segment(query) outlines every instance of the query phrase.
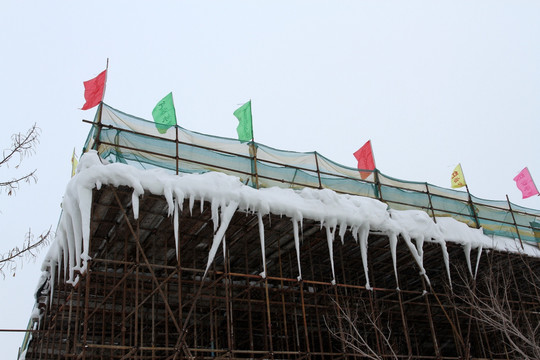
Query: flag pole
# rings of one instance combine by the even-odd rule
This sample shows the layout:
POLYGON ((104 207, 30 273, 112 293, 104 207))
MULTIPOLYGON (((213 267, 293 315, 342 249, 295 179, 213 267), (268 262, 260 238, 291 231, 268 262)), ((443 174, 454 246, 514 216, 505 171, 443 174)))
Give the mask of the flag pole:
POLYGON ((468 203, 476 224, 476 228, 480 229, 480 223, 478 218, 476 212, 468 186, 461 163, 458 163, 452 174, 451 179, 451 184, 452 188, 460 188, 465 186, 468 197, 468 203), (460 181, 453 180, 456 175, 458 179, 462 178, 463 186, 460 181), (458 182, 455 187, 453 182, 458 182), (459 171, 456 170, 459 168, 459 171))
POLYGON ((179 146, 178 125, 175 125, 176 137, 176 174, 177 176, 179 173, 179 146))
POLYGON ((480 225, 479 220, 477 216, 473 201, 472 200, 471 194, 470 192, 467 184, 465 184, 466 189, 468 196, 468 200, 471 211, 476 223, 476 227, 479 229, 480 229, 480 225))
POLYGON ((104 96, 105 96, 107 80, 108 76, 108 70, 109 62, 109 58, 107 58, 106 64, 106 68, 105 79, 103 91, 102 98, 101 102, 103 102, 104 96))
POLYGON ((251 111, 251 125, 252 139, 250 145, 250 151, 253 155, 253 161, 255 176, 255 184, 257 189, 259 189, 259 184, 257 166, 257 148, 255 145, 254 133, 253 126, 253 116, 251 98, 249 101, 251 105, 250 107, 251 111))
POLYGON ((522 240, 520 235, 519 230, 512 208, 511 203, 507 194, 506 193, 506 197, 509 209, 512 216, 517 235, 521 245, 521 246, 524 251, 524 248, 522 240))
POLYGON ((99 105, 97 123, 97 127, 98 127, 96 135, 96 139, 93 148, 97 151, 99 156, 99 153, 100 137, 102 126, 102 115, 103 101, 105 93, 108 74, 109 58, 107 58, 105 74, 105 79, 102 97, 101 101, 99 105))
POLYGON ((369 144, 371 153, 372 155, 374 167, 374 178, 376 187, 378 192, 377 196, 380 200, 384 202, 384 198, 383 200, 381 185, 379 177, 379 172, 377 166, 376 167, 376 162, 372 146, 371 140, 369 140, 369 144))

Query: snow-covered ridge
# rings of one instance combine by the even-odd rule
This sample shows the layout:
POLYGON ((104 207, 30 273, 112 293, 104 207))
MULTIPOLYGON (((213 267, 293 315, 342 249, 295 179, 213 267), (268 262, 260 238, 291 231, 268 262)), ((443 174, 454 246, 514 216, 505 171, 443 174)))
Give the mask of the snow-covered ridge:
MULTIPOLYGON (((395 271, 397 239, 401 236, 428 281, 428 275, 423 266, 423 242, 428 241, 440 244, 449 276, 449 262, 446 241, 462 244, 471 275, 477 272, 471 268, 470 254, 472 249, 494 249, 525 254, 540 257, 540 250, 526 243, 523 250, 518 240, 484 235, 481 229, 473 229, 451 218, 438 218, 436 223, 424 212, 417 210, 398 211, 388 209, 387 205, 375 199, 338 193, 327 189, 320 190, 307 188, 300 190, 273 188, 254 189, 241 183, 238 178, 216 172, 201 174, 173 175, 162 170, 141 170, 121 163, 103 164, 96 151, 89 151, 82 156, 75 175, 69 183, 62 203, 63 210, 54 242, 51 246, 42 268, 49 279, 53 279, 62 259, 68 282, 74 283, 78 280, 75 270, 84 273, 87 267, 90 230, 90 217, 93 188, 99 189, 104 185, 133 187, 132 203, 135 219, 138 215, 139 197, 148 192, 166 197, 169 216, 174 216, 175 237, 178 242, 178 217, 185 199, 189 199, 190 211, 196 200, 211 202, 214 237, 207 264, 207 270, 222 242, 230 220, 237 210, 254 213, 259 216, 260 240, 264 260, 264 232, 262 217, 270 213, 289 217, 292 221, 298 261, 298 279, 303 278, 300 262, 299 226, 305 218, 317 221, 326 229, 330 256, 333 252, 333 241, 339 239, 344 242, 344 235, 349 231, 360 246, 365 274, 368 279, 367 252, 369 231, 382 232, 389 237, 395 271)), ((261 269, 261 276, 266 276, 265 269, 261 269)), ((334 275, 333 262, 331 257, 332 271, 334 275)), ((366 288, 371 287, 367 279, 366 288)))

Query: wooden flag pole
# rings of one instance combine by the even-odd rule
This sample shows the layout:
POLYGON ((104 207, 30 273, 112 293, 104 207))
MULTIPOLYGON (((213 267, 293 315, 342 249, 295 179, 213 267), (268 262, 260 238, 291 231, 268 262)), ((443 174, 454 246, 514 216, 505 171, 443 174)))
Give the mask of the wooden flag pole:
POLYGON ((429 207, 431 211, 432 215, 432 216, 434 223, 437 223, 433 205, 430 191, 429 190, 429 185, 426 181, 425 183, 427 196, 428 196, 429 207))
POLYGON ((480 223, 477 215, 476 212, 473 201, 472 200, 471 194, 468 187, 464 174, 463 168, 462 168, 461 164, 459 164, 460 168, 463 178, 463 182, 465 183, 465 187, 468 195, 468 200, 471 211, 476 223, 476 226, 479 230, 480 228, 480 223))
POLYGON ((108 75, 109 58, 107 58, 106 64, 106 68, 105 79, 103 91, 102 98, 102 103, 105 95, 107 81, 108 75))
POLYGON ((176 137, 176 157, 175 162, 176 160, 176 175, 180 174, 179 173, 179 138, 178 131, 179 133, 178 125, 175 125, 176 137))
POLYGON ((251 105, 250 104, 251 116, 251 125, 252 139, 250 143, 250 153, 252 153, 253 161, 253 169, 255 173, 255 184, 257 189, 259 189, 259 184, 257 166, 257 148, 255 144, 253 125, 253 116, 251 98, 249 101, 251 105))
MULTIPOLYGON (((480 225, 479 220, 477 216, 473 201, 467 184, 465 184, 466 190, 468 195, 468 199, 469 205, 476 223, 476 227, 479 229, 480 229, 480 225)), ((463 176, 464 178, 464 175, 463 176)))
POLYGON ((377 196, 380 200, 384 202, 384 198, 383 200, 381 185, 379 177, 379 172, 377 168, 373 150, 371 142, 371 140, 369 140, 369 144, 374 166, 374 179, 378 193, 377 196))
POLYGON ((512 207, 507 194, 506 193, 506 197, 509 209, 512 216, 517 235, 521 245, 521 246, 524 251, 524 248, 522 240, 520 235, 519 230, 515 217, 513 213, 512 207))
MULTIPOLYGON (((466 181, 463 169, 461 165, 461 163, 460 162, 454 171, 459 167, 464 185, 462 185, 458 183, 459 186, 454 187, 454 185, 452 182, 452 188, 461 187, 465 186, 468 197, 468 202, 473 216, 476 224, 476 228, 480 230, 480 224, 473 201, 472 200, 471 194, 469 190, 468 185, 466 181)), ((451 181, 452 180, 454 180, 454 173, 452 173, 451 181)))
POLYGON ((105 93, 108 74, 109 58, 107 58, 106 67, 105 79, 102 97, 101 101, 99 105, 97 123, 97 127, 98 127, 96 135, 96 140, 95 140, 93 148, 97 151, 99 156, 99 150, 100 140, 99 142, 102 126, 102 115, 103 101, 105 93))

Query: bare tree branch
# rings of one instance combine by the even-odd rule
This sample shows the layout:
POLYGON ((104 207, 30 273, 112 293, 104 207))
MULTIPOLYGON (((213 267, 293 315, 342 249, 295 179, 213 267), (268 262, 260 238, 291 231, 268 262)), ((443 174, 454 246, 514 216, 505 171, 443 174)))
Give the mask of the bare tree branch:
MULTIPOLYGON (((47 244, 52 236, 51 233, 51 228, 41 234, 35 239, 34 234, 29 230, 24 239, 22 247, 17 246, 10 250, 4 253, 0 253, 0 274, 4 277, 7 270, 14 275, 19 261, 22 263, 23 259, 31 259, 36 257, 41 247, 47 244)), ((27 157, 35 154, 41 130, 35 124, 25 133, 19 133, 12 135, 12 142, 10 147, 3 150, 0 160, 0 167, 4 166, 8 167, 13 166, 18 169, 23 160, 27 157), (18 162, 14 163, 12 161, 18 157, 18 162)), ((30 172, 13 178, 9 180, 0 181, 0 194, 3 190, 9 196, 14 195, 22 183, 26 183, 37 182, 36 169, 30 172)))
MULTIPOLYGON (((489 263, 488 270, 478 280, 477 286, 473 286, 473 280, 469 279, 465 270, 458 272, 464 284, 458 297, 469 308, 466 310, 460 309, 461 312, 483 325, 489 330, 501 334, 509 352, 513 357, 523 359, 540 359, 540 326, 538 313, 532 309, 526 309, 519 299, 512 298, 511 291, 519 292, 512 280, 512 270, 500 266, 496 268, 489 263)), ((540 283, 536 274, 532 271, 524 271, 522 276, 527 277, 527 281, 533 288, 537 294, 540 289, 540 283)), ((532 299, 540 306, 540 299, 532 299)), ((528 264, 523 266, 529 270, 528 264)))
POLYGON ((336 307, 336 319, 331 319, 323 318, 326 326, 333 337, 343 342, 345 346, 359 355, 368 359, 376 360, 389 359, 399 359, 390 340, 391 336, 391 332, 390 325, 385 332, 380 325, 380 319, 381 313, 377 316, 370 312, 363 301, 357 304, 356 310, 351 310, 348 305, 344 308, 339 303, 332 299, 336 307), (359 329, 366 327, 371 331, 378 334, 391 353, 389 358, 388 354, 384 356, 371 347, 365 333, 359 329), (345 327, 335 325, 339 320, 345 324, 345 327), (358 314, 365 315, 361 318, 358 314))
MULTIPOLYGON (((18 155, 18 162, 14 166, 16 170, 25 158, 34 154, 35 152, 35 148, 39 142, 40 129, 35 124, 25 133, 17 133, 12 136, 12 142, 10 147, 3 150, 2 157, 0 160, 0 167, 4 166, 9 167, 12 160, 18 155)), ((0 192, 5 191, 9 195, 13 195, 20 185, 25 182, 28 183, 37 181, 36 170, 34 170, 24 175, 16 177, 10 180, 0 181, 0 192)))
POLYGON ((25 240, 21 248, 17 247, 17 246, 5 253, 0 255, 0 274, 5 278, 5 270, 15 274, 18 259, 31 259, 36 257, 42 247, 48 244, 52 236, 51 227, 49 229, 38 236, 36 240, 30 229, 25 237, 25 240))

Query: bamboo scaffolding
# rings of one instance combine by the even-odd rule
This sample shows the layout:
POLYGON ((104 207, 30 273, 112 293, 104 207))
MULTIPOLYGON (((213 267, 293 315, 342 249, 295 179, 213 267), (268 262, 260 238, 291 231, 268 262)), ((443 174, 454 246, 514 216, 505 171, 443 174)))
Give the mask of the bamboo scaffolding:
MULTIPOLYGON (((368 250, 370 289, 366 289, 360 250, 350 234, 346 234, 344 242, 334 241, 336 284, 332 283, 327 238, 317 222, 305 219, 302 224, 301 264, 304 278, 299 282, 291 220, 271 214, 264 220, 266 267, 262 263, 257 215, 236 212, 226 234, 226 251, 218 251, 207 276, 203 276, 213 232, 208 204, 181 213, 178 219, 181 231, 177 248, 164 197, 149 195, 140 199, 139 219, 134 220, 131 208, 131 188, 105 186, 94 191, 91 220, 90 254, 94 254, 86 272, 74 287, 67 283, 62 269, 50 301, 44 301, 45 311, 26 353, 26 359, 207 359, 224 358, 233 359, 260 358, 289 359, 361 359, 360 355, 349 347, 346 336, 333 337, 327 324, 334 317, 335 327, 344 335, 354 325, 336 317, 337 306, 353 308, 354 304, 365 303, 365 313, 359 312, 357 325, 373 348, 383 359, 456 359, 467 356, 472 359, 499 358, 507 351, 499 335, 486 335, 482 324, 470 320, 471 307, 458 301, 449 290, 446 269, 442 263, 440 245, 428 242, 424 244, 424 257, 430 280, 428 285, 403 241, 399 241, 397 247, 399 284, 396 284, 386 236, 379 234, 370 234, 368 250), (373 332, 364 320, 373 318, 381 333, 373 332), (266 277, 260 276, 263 268, 267 269, 266 277), (384 337, 390 333, 390 341, 384 337)), ((526 257, 522 266, 520 255, 491 251, 489 264, 511 271, 510 286, 513 294, 508 303, 519 313, 537 319, 536 309, 540 306, 537 289, 525 280, 540 271, 540 260, 526 257)), ((452 264, 466 268, 462 247, 448 243, 447 247, 452 264)), ((490 267, 483 262, 478 271, 483 274, 490 267)))

